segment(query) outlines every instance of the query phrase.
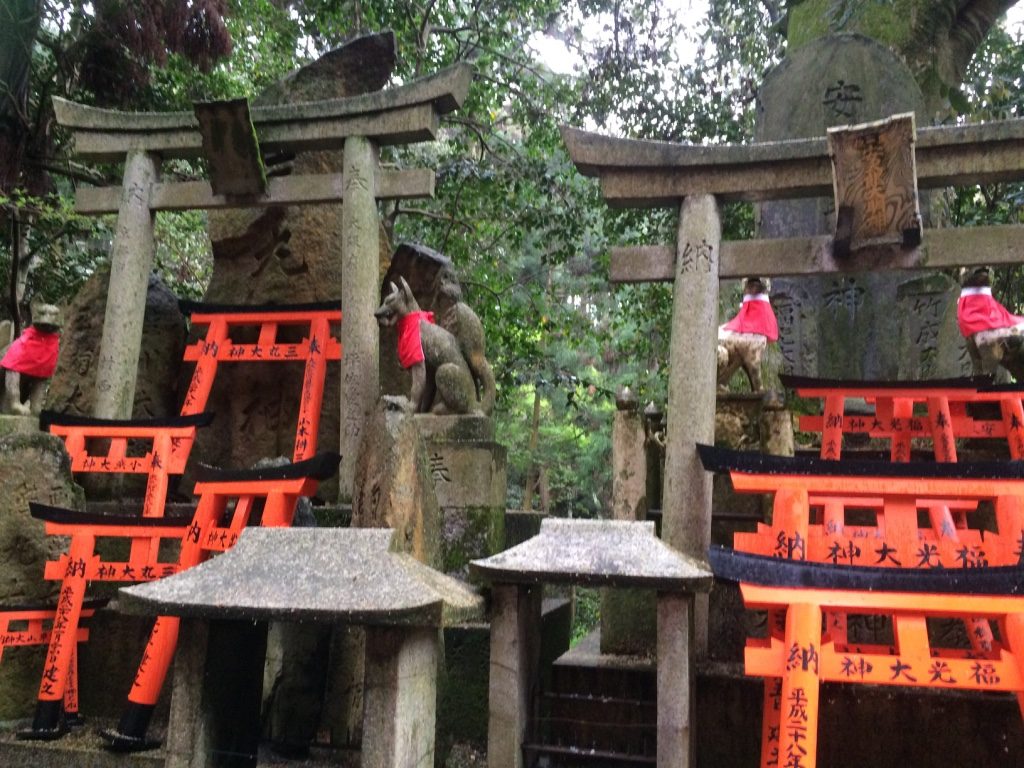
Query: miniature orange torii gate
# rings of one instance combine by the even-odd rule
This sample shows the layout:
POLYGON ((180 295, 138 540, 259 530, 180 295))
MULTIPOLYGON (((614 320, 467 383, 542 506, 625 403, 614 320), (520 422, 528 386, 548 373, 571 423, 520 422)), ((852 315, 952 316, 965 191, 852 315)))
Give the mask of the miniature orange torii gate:
POLYGON ((290 305, 245 306, 241 305, 217 305, 182 301, 180 305, 183 312, 189 313, 193 326, 207 326, 206 335, 186 348, 183 360, 196 363, 182 406, 182 414, 196 413, 205 409, 220 364, 246 362, 305 362, 305 367, 292 461, 296 462, 311 458, 316 450, 327 362, 341 360, 341 345, 331 332, 331 326, 341 323, 341 312, 336 302, 290 305), (232 328, 259 327, 259 334, 256 343, 242 344, 231 341, 232 328), (305 329, 306 333, 300 342, 279 341, 279 332, 283 327, 305 329))
POLYGON ((804 415, 800 417, 800 430, 822 433, 821 458, 840 459, 843 434, 861 433, 891 441, 890 456, 893 461, 909 461, 911 440, 917 438, 931 438, 936 461, 954 463, 957 459, 955 438, 1001 438, 1006 439, 1010 458, 1024 459, 1024 385, 993 385, 988 377, 914 382, 857 382, 819 379, 782 375, 780 381, 802 397, 823 399, 822 415, 804 415), (845 414, 845 398, 862 398, 875 404, 875 415, 845 414), (1000 419, 994 420, 971 416, 968 406, 975 403, 992 403, 999 407, 1000 419), (915 405, 924 406, 926 415, 914 414, 915 405))
MULTIPOLYGON (((602 194, 611 206, 641 208, 670 207, 680 209, 676 244, 611 249, 611 281, 616 282, 674 281, 666 437, 666 463, 662 505, 664 538, 674 547, 700 559, 711 541, 711 483, 697 459, 696 443, 713 443, 716 381, 715 353, 720 279, 752 275, 775 276, 1019 262, 1024 226, 924 230, 921 245, 900 242, 859 249, 851 258, 837 257, 835 236, 722 242, 719 203, 731 201, 759 201, 837 195, 841 207, 849 204, 832 175, 831 145, 823 138, 741 145, 705 146, 613 138, 564 127, 561 135, 580 173, 600 178, 602 194)), ((917 132, 912 160, 916 158, 916 186, 927 188, 1024 179, 1024 119, 978 125, 925 128, 917 132)), ((698 601, 695 632, 698 654, 707 649, 706 605, 698 601)))
POLYGON ((71 461, 72 473, 146 474, 147 480, 142 507, 138 514, 98 515, 31 503, 32 516, 44 521, 46 534, 70 538, 68 551, 45 565, 43 579, 61 581, 56 619, 48 640, 48 648, 31 729, 23 734, 26 738, 53 739, 64 733, 63 711, 70 689, 77 689, 75 656, 79 621, 83 613, 86 584, 90 581, 143 581, 164 577, 178 571, 177 559, 161 558, 161 543, 165 540, 181 540, 190 518, 166 518, 165 506, 169 475, 182 475, 197 427, 208 425, 213 417, 204 413, 154 420, 111 420, 44 412, 40 417, 40 425, 63 438, 71 461), (128 560, 105 560, 97 551, 97 540, 111 538, 130 540, 128 560), (96 443, 107 444, 95 453, 96 443))
MULTIPOLYGON (((99 109, 54 98, 57 121, 73 135, 76 156, 98 162, 124 162, 123 186, 80 190, 76 196, 76 212, 96 215, 117 212, 118 219, 111 257, 111 276, 97 367, 95 417, 127 418, 131 415, 148 279, 154 254, 153 222, 156 211, 311 204, 342 202, 341 303, 351 318, 370 318, 378 300, 379 223, 376 200, 432 196, 435 176, 431 169, 383 170, 378 163, 378 147, 434 140, 442 115, 456 110, 466 97, 473 71, 464 63, 396 88, 346 98, 250 109, 244 100, 196 105, 195 113, 128 113, 99 109), (269 151, 299 152, 344 149, 344 165, 342 174, 315 174, 267 178, 260 154, 269 151), (212 172, 210 182, 161 182, 159 170, 164 159, 205 157, 212 172)), ((378 330, 375 322, 345 323, 341 341, 346 350, 341 377, 341 496, 349 497, 365 417, 371 412, 378 393, 378 330)))
MULTIPOLYGON (((728 471, 737 492, 775 492, 771 525, 759 524, 755 533, 735 533, 736 554, 717 552, 717 558, 753 568, 744 580, 772 580, 780 564, 794 562, 826 564, 816 573, 824 586, 826 579, 843 580, 843 572, 872 573, 877 579, 876 589, 888 589, 889 577, 898 580, 905 571, 933 572, 956 580, 958 574, 979 570, 997 573, 1024 562, 1024 477, 1017 466, 1000 463, 970 464, 893 464, 882 462, 842 462, 771 457, 701 446, 700 455, 709 470, 728 471), (982 499, 995 502, 997 532, 984 532, 967 528, 965 517, 982 499), (869 509, 876 513, 876 526, 846 525, 846 511, 869 509), (918 510, 926 510, 931 528, 918 529, 918 510), (819 511, 819 522, 811 522, 814 511, 819 511), (758 556, 744 560, 740 552, 758 556)), ((756 672, 748 665, 748 673, 765 675, 761 760, 763 768, 778 764, 783 683, 780 675, 756 672)), ((973 654, 988 657, 999 647, 985 611, 956 616, 964 621, 973 654)), ((837 650, 848 651, 847 612, 834 606, 826 610, 827 639, 837 650)), ((768 633, 781 643, 787 627, 786 605, 769 610, 768 633)), ((879 604, 868 613, 886 614, 879 604)))
POLYGON ((783 619, 781 627, 766 638, 748 640, 745 656, 746 673, 782 681, 775 693, 777 709, 766 702, 766 714, 773 711, 778 726, 765 729, 762 741, 761 765, 815 768, 820 681, 970 690, 1015 692, 1024 715, 1024 566, 971 569, 959 571, 913 571, 865 568, 822 568, 814 563, 787 561, 714 548, 709 552, 716 577, 738 582, 746 607, 764 610, 783 619), (893 644, 882 646, 861 644, 851 647, 822 631, 823 612, 887 615, 893 617, 893 644), (998 624, 999 636, 987 651, 932 646, 926 621, 937 618, 973 620, 978 617, 998 624))
MULTIPOLYGON (((27 604, 0 605, 0 661, 6 648, 39 645, 49 645, 54 628, 61 631, 69 609, 67 603, 55 605, 27 604)), ((78 704, 77 647, 71 651, 67 681, 64 691, 63 704, 65 722, 70 725, 78 725, 81 721, 78 704)), ((84 601, 80 613, 81 620, 90 617, 107 602, 106 598, 84 601)), ((89 636, 88 628, 78 626, 75 632, 76 643, 85 642, 89 636)))

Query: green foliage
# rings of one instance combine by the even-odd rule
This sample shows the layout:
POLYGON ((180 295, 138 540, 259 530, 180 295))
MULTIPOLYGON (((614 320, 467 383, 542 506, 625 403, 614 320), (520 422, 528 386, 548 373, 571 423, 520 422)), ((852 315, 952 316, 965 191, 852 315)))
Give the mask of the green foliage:
MULTIPOLYGON (((968 70, 962 90, 973 120, 1000 120, 1024 117, 1024 29, 1009 31, 997 27, 987 37, 976 53, 968 70)), ((954 190, 950 202, 950 213, 955 226, 971 226, 1009 224, 1024 224, 1024 184, 1012 183, 965 187, 954 190)), ((1024 312, 1024 266, 1010 265, 994 269, 993 292, 998 300, 1015 312, 1024 312)))
MULTIPOLYGON (((520 493, 533 461, 547 468, 553 508, 560 514, 595 515, 605 510, 610 493, 609 434, 614 390, 627 383, 642 400, 664 404, 671 309, 671 285, 610 286, 607 251, 614 245, 674 242, 677 211, 612 211, 602 202, 596 182, 578 174, 568 157, 557 128, 569 125, 629 136, 707 143, 751 141, 756 90, 765 70, 781 59, 789 22, 805 23, 812 6, 832 11, 823 24, 855 27, 866 13, 889 13, 907 0, 858 4, 833 0, 796 3, 710 0, 707 18, 695 26, 656 0, 590 0, 472 3, 447 0, 421 4, 352 0, 232 0, 221 4, 231 43, 230 55, 200 71, 178 45, 151 54, 161 65, 133 90, 130 109, 186 110, 194 100, 257 95, 280 77, 357 34, 391 28, 399 44, 395 82, 405 82, 459 61, 473 62, 477 76, 464 107, 445 118, 438 142, 382 151, 382 160, 398 167, 433 167, 437 173, 437 194, 432 200, 386 204, 381 210, 394 241, 416 240, 446 253, 457 267, 468 300, 485 324, 490 358, 499 381, 498 431, 509 450, 512 497, 520 493), (531 41, 542 32, 563 40, 578 62, 572 77, 550 72, 531 51, 531 41), (529 455, 534 388, 542 393, 538 454, 529 455), (697 48, 693 63, 686 62, 680 42, 697 48)), ((66 172, 43 177, 32 203, 30 250, 39 254, 28 292, 69 297, 110 244, 110 220, 81 220, 69 211, 73 184, 98 175, 116 183, 119 168, 80 169, 60 157, 60 137, 47 134, 49 162, 66 172)), ((83 42, 95 23, 91 6, 74 0, 45 0, 42 29, 35 50, 30 110, 44 123, 51 94, 93 103, 101 96, 82 86, 77 76, 83 42)), ((1024 62, 1020 37, 993 33, 978 52, 961 91, 973 113, 987 119, 1021 115, 1024 62)), ((202 213, 163 214, 157 218, 157 269, 180 295, 200 296, 210 269, 210 248, 202 213)), ((957 224, 1020 221, 1021 188, 1004 185, 957 192, 949 207, 957 224)), ((723 230, 726 240, 751 236, 755 222, 752 205, 735 203, 724 208, 723 230)), ((180 161, 164 172, 177 178, 199 178, 200 165, 180 161)), ((1009 271, 996 284, 1020 298, 1024 279, 1009 271)), ((734 287, 722 292, 730 311, 738 301, 734 287)), ((29 203, 5 201, 25 213, 29 203)), ((0 268, 11 255, 0 247, 0 268)))
POLYGON ((600 590, 595 588, 575 588, 575 609, 571 633, 570 647, 575 646, 592 631, 597 628, 600 622, 600 590))

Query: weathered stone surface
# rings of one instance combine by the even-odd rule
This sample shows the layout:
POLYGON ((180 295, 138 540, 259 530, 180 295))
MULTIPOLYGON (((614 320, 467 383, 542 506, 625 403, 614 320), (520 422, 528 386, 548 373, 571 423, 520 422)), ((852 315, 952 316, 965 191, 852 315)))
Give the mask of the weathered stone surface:
MULTIPOLYGON (((716 146, 615 138, 564 127, 561 135, 581 174, 602 177, 602 195, 611 207, 674 207, 684 197, 708 193, 723 201, 757 201, 829 195, 832 191, 831 166, 827 156, 823 129, 816 135, 822 138, 772 140, 759 138, 754 144, 716 146)), ((918 134, 916 155, 919 189, 932 189, 949 186, 1017 180, 1024 174, 1024 159, 1020 152, 1024 128, 1018 119, 986 124, 922 128, 918 134)), ((817 100, 804 98, 812 110, 817 100)), ((794 99, 807 94, 793 94, 794 99)))
POLYGON ((484 507, 504 509, 506 498, 506 449, 497 443, 489 442, 456 442, 438 441, 431 439, 426 442, 430 474, 433 481, 438 502, 443 509, 484 507))
POLYGON ((970 375, 972 371, 970 358, 957 326, 957 309, 958 285, 952 277, 941 273, 933 273, 911 280, 901 281, 897 289, 897 313, 901 319, 898 352, 898 380, 916 380, 970 375))
POLYGON ((444 416, 417 414, 414 418, 416 426, 424 438, 430 475, 443 520, 441 532, 441 568, 445 573, 461 578, 468 577, 470 560, 495 554, 505 548, 505 509, 507 490, 507 456, 505 448, 493 441, 494 425, 491 419, 474 415, 444 416))
POLYGON ((437 629, 367 628, 365 702, 361 768, 433 768, 439 651, 439 638, 437 629))
POLYGON ((20 416, 5 414, 0 414, 0 437, 11 435, 20 434, 25 435, 34 433, 39 431, 39 427, 38 418, 30 415, 26 416, 20 416))
POLYGON ((154 230, 155 215, 148 207, 149 192, 153 183, 159 179, 160 161, 156 155, 136 150, 128 153, 124 166, 123 186, 110 258, 111 264, 95 376, 95 391, 92 415, 100 418, 123 419, 131 417, 144 328, 144 318, 155 248, 154 230))
POLYGON ((414 418, 416 425, 425 440, 461 443, 488 442, 493 441, 495 436, 494 421, 489 417, 474 415, 449 415, 415 414, 414 418))
MULTIPOLYGON (((616 399, 617 409, 613 417, 612 436, 613 483, 612 494, 612 517, 617 520, 633 521, 646 519, 647 510, 647 465, 645 425, 637 402, 627 387, 618 393, 616 399)), ((600 646, 603 654, 649 655, 654 653, 656 629, 655 595, 651 590, 628 589, 602 589, 600 613, 600 646)))
POLYGON ((601 591, 600 628, 600 649, 601 653, 644 656, 653 656, 656 649, 657 622, 656 595, 653 590, 608 588, 601 591))
MULTIPOLYGON (((99 346, 107 296, 108 271, 104 270, 93 275, 80 290, 65 313, 65 321, 57 369, 51 381, 45 408, 80 415, 92 415, 94 410, 96 373, 99 366, 99 346)), ((132 413, 133 418, 153 418, 177 415, 178 407, 175 391, 184 345, 185 321, 178 308, 176 298, 157 276, 150 274, 132 413)))
POLYGON ((646 433, 643 418, 634 402, 632 406, 618 409, 613 416, 612 435, 613 486, 612 495, 612 518, 619 520, 645 520, 649 502, 647 495, 646 433))
MULTIPOLYGON (((63 551, 59 538, 45 536, 43 524, 29 516, 29 501, 80 509, 85 505, 82 490, 73 482, 67 455, 59 438, 37 432, 33 434, 0 437, 0 564, 0 604, 38 603, 55 596, 59 584, 43 579, 44 563, 55 558, 63 551)), ((0 721, 24 717, 32 711, 46 648, 40 646, 5 650, 0 677, 0 721)))
POLYGON ((353 498, 352 526, 359 528, 391 528, 397 531, 398 549, 409 553, 422 562, 435 567, 440 567, 441 514, 430 473, 426 448, 412 418, 399 402, 384 397, 367 425, 359 455, 353 498))
POLYGON ((345 622, 379 626, 440 626, 449 622, 471 620, 482 616, 483 600, 465 585, 434 571, 406 554, 395 551, 394 530, 280 528, 248 528, 234 547, 223 555, 168 578, 121 589, 122 608, 128 613, 225 619, 345 622))
POLYGON ((376 285, 381 248, 387 239, 380 236, 381 227, 371 182, 379 163, 378 150, 370 140, 360 137, 351 137, 346 141, 344 154, 345 200, 342 210, 341 264, 342 274, 341 298, 344 321, 340 329, 342 350, 340 394, 341 416, 339 451, 342 455, 339 477, 339 500, 353 499, 357 452, 364 438, 363 431, 369 421, 379 394, 379 334, 377 322, 370 322, 376 308, 376 285))
POLYGON ((653 522, 550 519, 543 520, 540 535, 526 542, 489 558, 471 563, 472 573, 492 583, 568 583, 582 585, 647 587, 665 591, 708 591, 712 578, 706 565, 674 550, 656 537, 653 522))

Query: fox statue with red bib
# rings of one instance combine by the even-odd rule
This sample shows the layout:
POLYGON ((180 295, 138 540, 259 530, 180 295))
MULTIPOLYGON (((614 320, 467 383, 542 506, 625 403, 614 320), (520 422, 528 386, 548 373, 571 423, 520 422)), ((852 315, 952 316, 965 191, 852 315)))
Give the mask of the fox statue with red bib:
POLYGON ((1011 314, 1005 307, 992 296, 990 270, 986 267, 979 267, 968 274, 964 281, 957 307, 958 326, 966 341, 967 348, 976 374, 997 374, 1001 366, 1019 382, 1024 382, 1024 317, 1011 314))
POLYGON ((765 282, 755 276, 745 280, 743 301, 739 312, 733 319, 718 328, 717 360, 718 364, 717 377, 719 389, 725 389, 734 373, 742 367, 749 381, 752 392, 762 392, 762 382, 760 372, 761 359, 768 342, 778 340, 778 327, 776 318, 771 306, 765 282))
POLYGON ((60 309, 53 305, 38 303, 32 307, 33 322, 0 354, 0 364, 4 377, 4 388, 0 400, 0 413, 14 415, 38 414, 42 409, 48 379, 53 375, 57 364, 61 323, 60 309), (25 401, 22 396, 23 385, 27 385, 28 395, 25 401))

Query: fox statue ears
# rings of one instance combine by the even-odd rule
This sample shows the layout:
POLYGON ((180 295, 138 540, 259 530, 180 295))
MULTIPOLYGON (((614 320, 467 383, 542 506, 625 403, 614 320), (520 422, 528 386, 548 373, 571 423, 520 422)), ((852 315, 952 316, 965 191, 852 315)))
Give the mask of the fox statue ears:
POLYGON ((389 295, 401 294, 406 300, 414 300, 414 295, 409 285, 403 276, 399 276, 399 282, 398 286, 394 281, 389 281, 390 290, 389 295))
POLYGON ((413 293, 409 285, 406 280, 403 276, 399 276, 400 285, 403 295, 408 299, 413 298, 413 293))

